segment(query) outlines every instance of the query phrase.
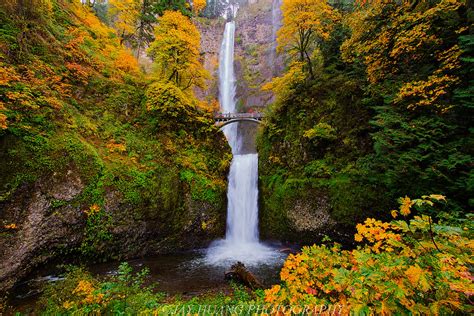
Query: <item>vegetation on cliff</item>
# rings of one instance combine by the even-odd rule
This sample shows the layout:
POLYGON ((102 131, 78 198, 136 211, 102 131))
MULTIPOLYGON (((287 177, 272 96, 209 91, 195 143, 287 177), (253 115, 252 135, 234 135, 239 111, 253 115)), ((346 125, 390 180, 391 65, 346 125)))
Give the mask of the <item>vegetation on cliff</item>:
MULTIPOLYGON (((223 137, 215 128, 206 103, 197 100, 192 91, 193 86, 202 83, 195 71, 203 73, 199 61, 199 33, 184 33, 192 38, 191 47, 184 47, 185 53, 192 52, 193 57, 180 66, 180 83, 167 75, 154 70, 149 76, 141 70, 136 59, 118 34, 118 26, 110 27, 102 22, 92 8, 77 1, 56 0, 23 2, 11 0, 0 4, 0 147, 0 184, 0 202, 4 210, 0 215, 3 241, 20 236, 28 224, 27 209, 13 211, 15 203, 29 203, 18 199, 18 192, 28 190, 35 196, 34 184, 54 174, 77 173, 84 188, 78 196, 56 199, 48 196, 47 216, 59 216, 63 208, 72 206, 83 214, 84 234, 81 244, 66 250, 78 250, 83 254, 100 260, 125 254, 114 252, 121 247, 111 247, 114 242, 114 226, 139 220, 152 220, 160 224, 154 228, 163 238, 174 236, 170 244, 180 248, 180 235, 187 224, 192 223, 199 229, 206 220, 208 239, 220 235, 223 230, 222 218, 225 210, 225 180, 231 153, 223 137), (188 194, 195 203, 203 203, 197 213, 186 200, 188 194)), ((155 29, 156 41, 170 39, 181 40, 168 30, 162 29, 168 16, 177 15, 179 24, 194 27, 188 17, 178 12, 165 11, 160 26, 155 29)), ((161 53, 152 46, 151 51, 156 67, 168 66, 166 58, 176 53, 176 42, 161 53)))
MULTIPOLYGON (((325 1, 283 1, 283 25, 278 38, 280 50, 288 57, 289 62, 286 73, 264 88, 273 89, 278 99, 269 109, 259 138, 260 168, 262 183, 262 227, 266 236, 277 237, 280 231, 289 232, 286 237, 295 240, 295 228, 287 218, 294 210, 295 201, 310 201, 312 196, 324 197, 325 201, 318 206, 335 221, 351 226, 369 216, 385 217, 379 210, 394 207, 393 202, 400 196, 420 196, 436 192, 450 197, 449 205, 453 211, 460 211, 472 205, 473 182, 472 169, 472 69, 473 37, 472 33, 473 11, 465 1, 445 0, 441 1, 364 1, 352 3, 339 2, 333 7, 325 1)), ((314 237, 314 230, 309 229, 307 233, 314 237)))

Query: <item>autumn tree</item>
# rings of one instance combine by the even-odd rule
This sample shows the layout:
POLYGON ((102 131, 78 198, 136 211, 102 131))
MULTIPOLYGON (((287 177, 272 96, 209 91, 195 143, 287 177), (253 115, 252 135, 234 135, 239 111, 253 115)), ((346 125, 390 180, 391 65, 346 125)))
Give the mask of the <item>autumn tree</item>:
POLYGON ((154 59, 156 75, 160 78, 164 78, 167 81, 171 81, 182 90, 186 90, 194 86, 204 87, 205 83, 205 79, 209 76, 207 72, 204 68, 200 60, 200 34, 197 28, 191 21, 191 20, 179 12, 173 11, 165 11, 158 24, 155 29, 155 40, 150 46, 148 53, 154 59))
POLYGON ((370 170, 377 175, 378 183, 384 183, 394 196, 404 194, 426 194, 430 188, 451 196, 464 205, 468 203, 472 188, 472 142, 472 108, 464 97, 469 95, 469 74, 465 71, 469 65, 468 39, 469 27, 472 23, 472 15, 467 14, 466 2, 459 0, 443 0, 435 2, 419 1, 385 2, 371 2, 357 8, 346 20, 352 36, 341 46, 343 60, 359 65, 365 70, 371 95, 366 104, 372 107, 375 118, 371 119, 374 154, 366 160, 370 170))
POLYGON ((193 0, 192 3, 192 7, 193 11, 196 15, 203 11, 205 9, 206 5, 206 0, 193 0))
POLYGON ((134 49, 137 57, 138 58, 142 52, 154 39, 154 34, 153 30, 154 26, 157 22, 157 17, 162 16, 166 10, 178 11, 187 16, 198 15, 206 6, 206 0, 200 0, 190 1, 188 0, 109 0, 108 18, 121 39, 122 44, 126 43, 130 47, 134 49))
POLYGON ((318 46, 324 41, 328 39, 334 23, 338 16, 334 9, 324 0, 283 0, 282 8, 283 20, 283 25, 278 32, 278 51, 287 51, 294 60, 298 60, 305 63, 305 70, 308 72, 311 79, 315 77, 313 69, 313 57, 318 46))
POLYGON ((0 8, 4 8, 8 13, 23 19, 38 20, 45 20, 51 15, 53 8, 53 4, 52 0, 2 0, 0 3, 0 8))
POLYGON ((125 41, 132 41, 136 35, 137 28, 139 21, 139 17, 141 10, 141 0, 109 0, 109 14, 114 28, 117 32, 120 38, 122 43, 125 41))

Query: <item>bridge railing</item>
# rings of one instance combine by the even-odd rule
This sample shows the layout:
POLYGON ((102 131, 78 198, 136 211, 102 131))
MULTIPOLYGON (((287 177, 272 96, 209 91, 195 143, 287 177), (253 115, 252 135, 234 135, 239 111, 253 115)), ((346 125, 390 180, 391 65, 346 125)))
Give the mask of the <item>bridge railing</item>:
POLYGON ((223 119, 237 119, 242 118, 259 119, 263 118, 264 114, 259 112, 256 112, 252 113, 218 113, 214 115, 214 117, 216 120, 223 119))

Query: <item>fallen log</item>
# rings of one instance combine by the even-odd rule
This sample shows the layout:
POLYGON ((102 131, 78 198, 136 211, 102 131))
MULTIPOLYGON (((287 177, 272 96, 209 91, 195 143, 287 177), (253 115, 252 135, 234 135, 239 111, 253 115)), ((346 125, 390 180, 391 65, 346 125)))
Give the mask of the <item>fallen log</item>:
POLYGON ((230 270, 225 273, 225 279, 234 281, 242 284, 252 289, 252 290, 264 288, 262 284, 245 266, 242 262, 237 262, 236 264, 232 265, 230 270))

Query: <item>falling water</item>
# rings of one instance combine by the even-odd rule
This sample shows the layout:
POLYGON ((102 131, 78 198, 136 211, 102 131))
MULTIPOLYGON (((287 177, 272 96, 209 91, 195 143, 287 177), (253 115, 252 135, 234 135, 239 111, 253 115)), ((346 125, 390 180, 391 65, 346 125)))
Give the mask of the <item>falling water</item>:
MULTIPOLYGON (((226 23, 224 35, 220 53, 220 65, 219 69, 220 91, 220 98, 221 110, 225 113, 234 113, 236 110, 235 94, 236 90, 234 71, 234 49, 235 27, 235 21, 226 23)), ((228 140, 234 154, 237 154, 240 150, 240 141, 238 135, 237 124, 232 124, 225 127, 224 132, 228 140)))
POLYGON ((227 228, 226 239, 236 243, 258 243, 258 154, 248 154, 246 155, 235 155, 231 167, 229 175, 227 228))
MULTIPOLYGON (((259 242, 258 225, 258 154, 240 154, 241 142, 238 132, 238 124, 230 124, 223 129, 232 149, 234 156, 232 161, 229 175, 227 225, 226 235, 225 239, 214 242, 208 250, 206 259, 209 263, 218 265, 241 261, 248 265, 267 263, 281 257, 277 252, 259 242)), ((234 65, 234 49, 235 21, 226 23, 223 42, 221 47, 219 76, 220 82, 220 98, 221 108, 224 113, 231 113, 236 111, 234 65)))

